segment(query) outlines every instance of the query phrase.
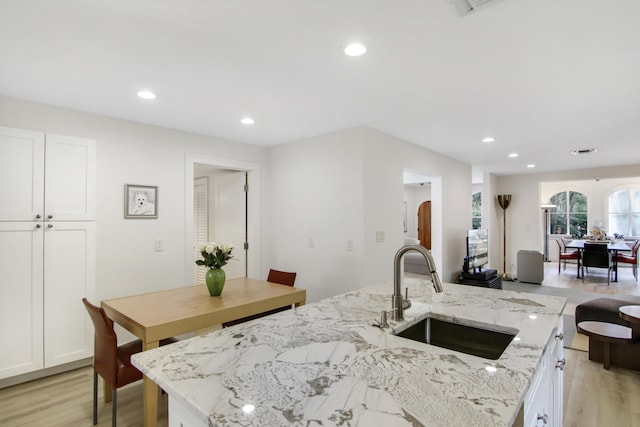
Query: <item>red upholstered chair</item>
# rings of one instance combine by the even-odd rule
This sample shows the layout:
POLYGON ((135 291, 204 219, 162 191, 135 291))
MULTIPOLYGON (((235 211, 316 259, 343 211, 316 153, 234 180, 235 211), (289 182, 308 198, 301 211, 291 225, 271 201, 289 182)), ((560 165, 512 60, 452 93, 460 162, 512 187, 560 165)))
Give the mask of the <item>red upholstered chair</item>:
POLYGON ((560 274, 561 263, 565 262, 563 270, 566 270, 566 266, 567 260, 573 260, 577 262, 579 258, 579 250, 569 250, 566 248, 566 244, 563 238, 555 241, 558 245, 559 249, 558 272, 560 274))
MULTIPOLYGON (((112 389, 112 426, 116 427, 117 399, 117 389, 143 378, 143 374, 131 364, 130 359, 131 355, 142 351, 142 342, 137 340, 118 346, 117 339, 112 320, 108 318, 103 308, 93 305, 84 297, 82 300, 90 316, 95 328, 94 346, 93 405, 93 425, 97 425, 97 399, 98 373, 112 389)), ((177 341, 173 338, 161 341, 160 346, 177 341)))
MULTIPOLYGON (((266 281, 289 286, 294 286, 297 273, 293 272, 288 272, 271 269, 270 270, 266 281)), ((222 327, 228 327, 237 324, 242 323, 262 317, 290 309, 289 305, 284 307, 278 308, 265 312, 229 322, 223 323, 222 327)))
POLYGON ((636 240, 631 250, 630 256, 623 252, 616 253, 616 262, 619 264, 630 264, 632 269, 635 280, 637 281, 638 275, 637 271, 638 267, 638 250, 640 247, 640 241, 636 240))

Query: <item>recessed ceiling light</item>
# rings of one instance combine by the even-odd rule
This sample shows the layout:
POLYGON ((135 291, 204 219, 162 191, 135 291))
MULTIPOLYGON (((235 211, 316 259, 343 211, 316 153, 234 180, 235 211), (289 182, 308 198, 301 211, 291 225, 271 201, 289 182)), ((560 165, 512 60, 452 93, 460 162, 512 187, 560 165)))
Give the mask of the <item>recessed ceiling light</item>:
POLYGON ((574 155, 578 155, 587 154, 595 152, 597 152, 597 149, 595 148, 591 148, 589 149, 573 150, 572 153, 574 155))
POLYGON ((255 123, 255 120, 249 117, 244 117, 246 118, 241 119, 241 123, 247 125, 251 125, 255 123))
POLYGON ((529 168, 534 168, 537 166, 534 164, 527 164, 526 167, 529 168))
POLYGON ((349 56, 360 56, 364 54, 367 50, 365 46, 359 43, 353 43, 349 45, 344 49, 344 53, 349 56))
POLYGON ((495 137, 488 136, 482 139, 483 144, 484 143, 490 143, 495 141, 496 140, 495 137))
POLYGON ((486 365, 485 370, 492 373, 497 372, 497 368, 493 366, 487 366, 486 365))
POLYGON ((510 158, 515 158, 519 156, 519 154, 517 153, 511 153, 507 156, 510 158))
POLYGON ((157 95, 154 93, 150 91, 146 90, 142 90, 137 93, 137 96, 143 99, 148 100, 153 100, 157 98, 157 95))

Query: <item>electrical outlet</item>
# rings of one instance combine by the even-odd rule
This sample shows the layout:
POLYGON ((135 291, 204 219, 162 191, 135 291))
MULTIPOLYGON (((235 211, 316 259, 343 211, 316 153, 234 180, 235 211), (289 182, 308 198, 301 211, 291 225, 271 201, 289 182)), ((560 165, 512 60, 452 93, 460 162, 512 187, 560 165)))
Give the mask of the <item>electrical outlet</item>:
POLYGON ((156 252, 160 252, 164 250, 164 244, 163 240, 157 239, 156 239, 154 243, 154 247, 156 252))
POLYGON ((348 251, 353 251, 353 241, 351 240, 347 240, 346 249, 348 251))
POLYGON ((376 243, 384 243, 385 239, 385 232, 383 231, 376 231, 376 243))

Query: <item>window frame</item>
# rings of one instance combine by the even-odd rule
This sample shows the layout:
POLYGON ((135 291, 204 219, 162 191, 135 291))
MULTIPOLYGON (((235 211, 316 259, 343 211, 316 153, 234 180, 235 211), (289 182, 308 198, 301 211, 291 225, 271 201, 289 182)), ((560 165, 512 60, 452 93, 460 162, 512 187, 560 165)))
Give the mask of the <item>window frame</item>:
POLYGON ((640 210, 636 211, 633 210, 632 196, 632 192, 640 192, 640 187, 636 186, 626 186, 613 189, 607 194, 607 203, 606 209, 607 221, 607 232, 612 235, 618 231, 610 230, 611 224, 611 214, 626 214, 627 218, 627 232, 617 234, 623 234, 626 238, 638 238, 640 235, 633 235, 633 219, 634 215, 640 215, 640 210), (628 201, 628 207, 626 212, 622 211, 611 212, 611 203, 610 199, 612 195, 626 190, 628 201))
POLYGON ((556 204, 553 199, 560 194, 564 193, 566 206, 564 212, 560 213, 553 210, 550 212, 549 223, 549 229, 548 231, 550 236, 564 236, 569 235, 573 236, 575 235, 571 232, 572 216, 579 215, 585 215, 584 225, 583 236, 589 233, 588 223, 589 225, 589 197, 584 192, 573 189, 565 189, 567 190, 558 191, 551 195, 549 199, 552 204, 556 204), (575 193, 581 195, 585 201, 585 211, 571 211, 571 193, 575 193), (557 233, 552 228, 553 216, 561 214, 564 216, 565 222, 565 233, 557 233))

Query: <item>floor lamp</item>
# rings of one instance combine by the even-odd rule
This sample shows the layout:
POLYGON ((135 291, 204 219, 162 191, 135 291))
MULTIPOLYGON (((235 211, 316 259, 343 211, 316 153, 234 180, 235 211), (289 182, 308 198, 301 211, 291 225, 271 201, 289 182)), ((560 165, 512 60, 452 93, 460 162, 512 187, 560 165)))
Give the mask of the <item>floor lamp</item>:
POLYGON ((497 197, 499 205, 503 210, 503 273, 502 278, 505 280, 510 280, 509 275, 506 270, 506 252, 507 254, 506 245, 506 209, 510 206, 512 195, 498 195, 497 197))
POLYGON ((548 204, 544 204, 546 205, 541 205, 541 209, 543 209, 544 215, 544 237, 545 235, 544 242, 544 261, 549 263, 549 253, 548 255, 549 249, 548 247, 549 243, 549 232, 550 210, 556 208, 556 205, 548 204))

